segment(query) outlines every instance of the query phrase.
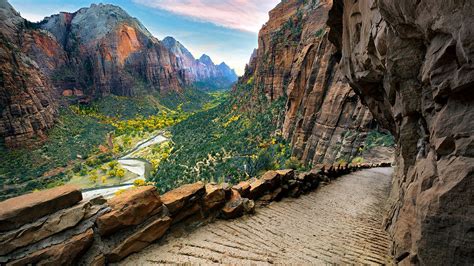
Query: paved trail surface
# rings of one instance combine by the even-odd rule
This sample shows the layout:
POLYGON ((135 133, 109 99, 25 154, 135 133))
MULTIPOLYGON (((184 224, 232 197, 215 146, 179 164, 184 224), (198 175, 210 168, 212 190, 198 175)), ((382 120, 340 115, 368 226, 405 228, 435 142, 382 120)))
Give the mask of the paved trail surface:
POLYGON ((377 168, 355 172, 339 178, 328 185, 297 199, 286 199, 258 209, 255 215, 228 221, 221 220, 199 228, 185 236, 178 238, 170 236, 123 261, 123 265, 140 265, 176 263, 207 264, 316 264, 334 263, 339 264, 389 264, 389 237, 381 225, 385 204, 389 191, 391 175, 393 171, 391 168, 377 168))

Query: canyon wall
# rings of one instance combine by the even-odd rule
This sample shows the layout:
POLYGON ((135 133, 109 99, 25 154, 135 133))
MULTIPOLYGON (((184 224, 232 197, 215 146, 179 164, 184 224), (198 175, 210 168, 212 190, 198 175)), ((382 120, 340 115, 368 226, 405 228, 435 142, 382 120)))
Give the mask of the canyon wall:
POLYGON ((385 0, 373 1, 335 0, 328 22, 331 28, 330 38, 341 53, 342 70, 354 89, 378 121, 395 135, 398 143, 396 171, 393 182, 391 209, 386 222, 387 228, 394 238, 393 251, 397 262, 404 264, 447 265, 473 265, 474 259, 474 90, 474 3, 470 1, 432 1, 385 0))
POLYGON ((54 84, 59 90, 79 89, 84 91, 86 95, 99 96, 112 93, 116 95, 131 96, 151 91, 167 92, 172 91, 181 91, 185 81, 175 56, 158 40, 136 19, 130 16, 122 8, 112 5, 94 4, 87 8, 83 8, 73 13, 62 13, 48 17, 33 26, 40 31, 46 32, 54 38, 66 55, 64 61, 53 52, 51 47, 42 42, 35 42, 31 45, 30 54, 36 61, 41 63, 42 69, 45 73, 48 73, 54 84), (56 65, 43 63, 49 60, 59 60, 56 65))
POLYGON ((252 56, 240 84, 252 84, 252 106, 258 108, 261 95, 271 102, 283 97, 287 99, 283 122, 281 126, 283 136, 290 141, 293 147, 293 155, 307 163, 329 163, 341 159, 348 160, 356 155, 363 144, 367 131, 374 127, 375 123, 368 109, 361 102, 359 98, 344 79, 339 70, 338 62, 341 57, 335 46, 328 41, 328 29, 326 23, 332 1, 304 1, 292 0, 284 1, 271 11, 269 21, 259 32, 259 46, 252 56))
POLYGON ((35 37, 28 32, 23 35, 23 31, 27 28, 27 24, 11 6, 5 1, 0 1, 0 114, 0 136, 5 136, 5 144, 10 147, 17 147, 24 144, 28 145, 44 138, 46 131, 54 125, 54 121, 57 114, 57 105, 54 100, 55 91, 47 78, 41 71, 37 63, 28 56, 24 51, 24 39, 35 37))
POLYGON ((189 64, 177 53, 167 46, 168 42, 162 42, 155 38, 137 19, 132 17, 119 7, 111 5, 95 4, 72 13, 63 12, 46 18, 38 23, 32 23, 22 18, 6 0, 0 0, 0 15, 2 19, 0 23, 1 68, 0 109, 0 137, 5 138, 5 145, 10 148, 33 145, 46 139, 46 131, 53 126, 58 107, 62 100, 60 95, 70 96, 73 94, 79 97, 80 102, 87 103, 91 100, 110 94, 122 96, 134 96, 158 92, 162 95, 171 92, 179 93, 196 82, 204 82, 203 87, 215 81, 219 88, 230 86, 237 78, 236 74, 224 63, 215 66, 207 55, 196 61, 191 55, 193 62, 189 64))

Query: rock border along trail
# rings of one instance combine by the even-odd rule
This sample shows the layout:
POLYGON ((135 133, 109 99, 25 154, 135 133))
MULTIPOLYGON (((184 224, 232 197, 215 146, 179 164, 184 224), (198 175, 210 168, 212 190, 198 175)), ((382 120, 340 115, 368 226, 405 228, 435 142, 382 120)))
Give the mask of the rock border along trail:
POLYGON ((176 237, 171 234, 140 252, 125 259, 121 264, 126 265, 140 265, 170 263, 215 264, 324 264, 328 263, 345 264, 349 263, 364 264, 385 264, 390 263, 389 251, 390 239, 388 235, 382 228, 382 220, 391 182, 392 168, 374 168, 351 173, 337 179, 313 192, 295 199, 285 199, 280 202, 274 202, 265 207, 257 208, 256 214, 233 220, 219 220, 211 224, 200 227, 185 236, 176 237))

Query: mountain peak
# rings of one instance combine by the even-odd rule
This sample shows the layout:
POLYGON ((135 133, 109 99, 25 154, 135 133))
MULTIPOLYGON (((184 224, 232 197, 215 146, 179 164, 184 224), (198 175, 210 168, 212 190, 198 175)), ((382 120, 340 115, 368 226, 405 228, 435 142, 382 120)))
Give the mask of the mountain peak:
POLYGON ((84 7, 72 13, 65 12, 47 17, 41 22, 42 28, 52 32, 58 40, 64 39, 63 32, 55 32, 59 25, 63 25, 65 23, 72 26, 77 30, 81 31, 81 39, 85 42, 87 42, 98 39, 104 36, 121 25, 124 24, 134 28, 151 38, 153 37, 149 31, 135 18, 129 15, 125 10, 118 6, 110 4, 91 4, 90 7, 84 7))
POLYGON ((208 55, 204 54, 199 58, 199 60, 200 62, 206 65, 214 65, 214 64, 212 60, 208 55))
POLYGON ((173 37, 169 36, 167 36, 162 40, 162 44, 169 50, 178 57, 188 57, 190 60, 195 61, 194 57, 184 45, 183 45, 173 37))
POLYGON ((179 43, 174 37, 170 36, 166 36, 162 41, 164 43, 174 44, 179 43))

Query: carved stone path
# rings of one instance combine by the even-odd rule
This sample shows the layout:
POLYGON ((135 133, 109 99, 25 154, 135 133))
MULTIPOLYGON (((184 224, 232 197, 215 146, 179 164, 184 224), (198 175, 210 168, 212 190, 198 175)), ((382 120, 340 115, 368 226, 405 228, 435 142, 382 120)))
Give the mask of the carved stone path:
POLYGON ((209 264, 323 264, 331 263, 340 264, 390 264, 389 251, 390 236, 382 229, 382 220, 389 191, 392 168, 376 168, 356 172, 343 176, 311 193, 296 199, 285 199, 280 202, 275 202, 266 207, 258 208, 255 215, 228 221, 220 220, 197 229, 187 235, 177 238, 170 236, 123 261, 123 265, 139 265, 176 263, 209 264))

